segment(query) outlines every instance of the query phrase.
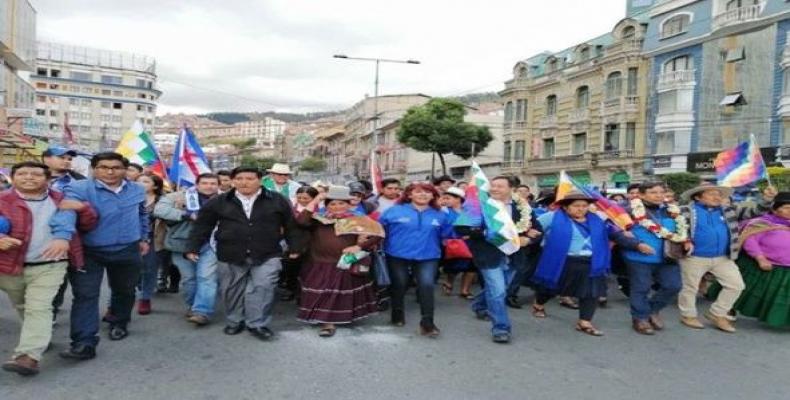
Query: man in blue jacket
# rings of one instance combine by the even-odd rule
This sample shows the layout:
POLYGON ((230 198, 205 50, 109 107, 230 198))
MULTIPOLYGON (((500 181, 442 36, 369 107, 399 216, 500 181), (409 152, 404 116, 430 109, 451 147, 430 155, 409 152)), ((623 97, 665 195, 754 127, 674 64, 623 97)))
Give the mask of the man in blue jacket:
POLYGON ((71 314, 71 348, 61 353, 62 358, 84 360, 95 358, 95 349, 99 341, 99 300, 105 268, 112 293, 111 308, 114 318, 110 324, 109 336, 110 340, 121 340, 128 335, 127 327, 135 299, 135 288, 143 265, 142 257, 149 249, 148 237, 149 217, 144 207, 146 199, 143 186, 124 179, 129 161, 120 154, 112 152, 104 152, 96 154, 90 161, 94 178, 74 182, 66 188, 65 199, 89 203, 98 212, 99 218, 96 228, 83 236, 85 256, 85 268, 78 272, 69 272, 69 279, 74 295, 71 314))
MULTIPOLYGON (((636 224, 631 231, 639 242, 647 244, 655 250, 652 255, 633 250, 623 250, 623 256, 627 264, 630 280, 630 292, 629 297, 633 329, 642 335, 653 335, 656 331, 665 328, 659 312, 668 305, 681 288, 681 277, 679 267, 676 261, 666 258, 664 250, 665 243, 663 239, 640 224, 638 215, 633 215, 636 224), (658 289, 650 296, 651 288, 657 283, 658 289)), ((677 229, 676 222, 669 214, 665 202, 665 186, 659 182, 648 182, 640 185, 638 198, 633 201, 643 206, 645 221, 674 233, 677 229)))

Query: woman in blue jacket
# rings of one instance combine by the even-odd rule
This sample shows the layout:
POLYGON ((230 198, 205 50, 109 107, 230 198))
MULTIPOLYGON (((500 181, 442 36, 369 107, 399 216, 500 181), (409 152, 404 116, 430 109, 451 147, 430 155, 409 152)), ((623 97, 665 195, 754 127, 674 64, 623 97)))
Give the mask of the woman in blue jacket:
POLYGON ((442 212, 437 203, 439 194, 432 185, 425 183, 416 183, 408 186, 398 204, 390 208, 381 216, 379 221, 386 231, 384 250, 391 279, 392 313, 392 323, 397 326, 405 325, 404 298, 412 273, 417 280, 417 290, 421 311, 420 333, 425 336, 436 337, 440 332, 434 322, 434 288, 438 266, 438 262, 441 257, 442 241, 452 235, 452 226, 449 222, 446 213, 442 212))

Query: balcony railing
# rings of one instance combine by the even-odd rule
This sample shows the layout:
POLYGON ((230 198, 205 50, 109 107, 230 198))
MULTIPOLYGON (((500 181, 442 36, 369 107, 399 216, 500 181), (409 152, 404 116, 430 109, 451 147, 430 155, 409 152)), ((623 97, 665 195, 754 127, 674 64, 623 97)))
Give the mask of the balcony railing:
POLYGON ((524 162, 523 160, 511 161, 513 160, 509 161, 504 161, 502 165, 502 169, 511 170, 516 169, 520 169, 524 167, 524 162))
POLYGON ((625 149, 621 150, 610 150, 602 152, 597 154, 597 158, 600 160, 610 160, 628 158, 632 158, 634 154, 634 151, 630 149, 625 149))
POLYGON ((558 167, 567 168, 590 167, 591 156, 590 153, 583 153, 572 155, 538 158, 534 158, 529 161, 529 167, 532 168, 560 168, 558 167))
POLYGON ((765 1, 761 1, 757 4, 739 7, 724 12, 718 15, 714 19, 714 25, 717 27, 723 27, 731 25, 738 24, 755 20, 759 18, 765 6, 765 1))
POLYGON ((515 78, 505 82, 505 89, 509 89, 526 86, 528 82, 528 78, 515 78))
POLYGON ((691 69, 692 70, 682 70, 665 72, 659 76, 658 83, 658 90, 661 91, 672 90, 676 89, 680 86, 687 84, 693 84, 695 80, 695 70, 691 69))
POLYGON ((572 111, 569 116, 569 123, 577 123, 584 122, 588 120, 590 116, 589 109, 585 108, 580 108, 582 109, 577 109, 572 111))
POLYGON ((549 115, 551 116, 546 116, 540 119, 539 124, 538 124, 540 129, 543 129, 552 128, 556 127, 558 123, 557 116, 555 115, 549 115))

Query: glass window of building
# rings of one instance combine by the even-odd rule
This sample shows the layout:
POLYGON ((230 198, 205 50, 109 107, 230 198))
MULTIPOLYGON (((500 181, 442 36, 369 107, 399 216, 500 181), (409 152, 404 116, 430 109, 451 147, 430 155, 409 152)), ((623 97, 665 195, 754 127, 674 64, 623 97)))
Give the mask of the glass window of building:
POLYGON ((576 108, 580 110, 585 109, 589 107, 589 90, 588 86, 582 86, 577 89, 576 98, 576 108))
POLYGON ((91 73, 78 71, 71 71, 70 74, 70 79, 74 80, 91 82, 93 78, 91 73))
POLYGON ((636 123, 632 122, 628 122, 626 125, 626 134, 625 141, 626 139, 625 148, 628 150, 635 150, 636 123))
POLYGON ((548 138, 550 139, 543 139, 543 158, 550 158, 554 157, 555 151, 554 143, 554 139, 552 138, 548 138))
POLYGON ((686 13, 685 13, 672 16, 668 18, 662 23, 661 28, 661 37, 664 38, 671 37, 683 33, 687 31, 691 21, 691 15, 686 13))
POLYGON ((575 155, 583 154, 586 150, 587 146, 587 133, 579 133, 573 135, 573 139, 572 154, 575 155))
POLYGON ((109 84, 122 85, 123 83, 123 79, 121 76, 107 75, 102 75, 101 78, 101 82, 105 84, 109 84))
POLYGON ((619 124, 606 124, 605 128, 604 147, 604 151, 610 151, 619 150, 620 146, 620 128, 619 124))
POLYGON ((555 95, 551 95, 546 98, 546 115, 548 116, 552 116, 556 115, 557 107, 557 96, 555 95))
POLYGON ((622 94, 622 72, 616 71, 609 74, 606 81, 606 98, 609 99, 619 98, 622 94))

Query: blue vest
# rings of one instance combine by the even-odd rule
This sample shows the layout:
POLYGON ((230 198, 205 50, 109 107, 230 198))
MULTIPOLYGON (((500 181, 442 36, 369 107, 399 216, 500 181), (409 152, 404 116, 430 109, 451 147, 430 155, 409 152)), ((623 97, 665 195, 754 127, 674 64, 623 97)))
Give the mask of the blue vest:
MULTIPOLYGON (((640 225, 636 224, 631 230, 638 241, 647 244, 655 250, 655 254, 649 255, 643 254, 635 250, 623 250, 622 253, 625 259, 632 262, 650 264, 661 264, 666 262, 664 258, 664 240, 640 225)), ((646 208, 647 216, 671 232, 675 232, 676 227, 676 223, 668 214, 666 210, 666 206, 661 205, 658 210, 646 208)))

